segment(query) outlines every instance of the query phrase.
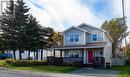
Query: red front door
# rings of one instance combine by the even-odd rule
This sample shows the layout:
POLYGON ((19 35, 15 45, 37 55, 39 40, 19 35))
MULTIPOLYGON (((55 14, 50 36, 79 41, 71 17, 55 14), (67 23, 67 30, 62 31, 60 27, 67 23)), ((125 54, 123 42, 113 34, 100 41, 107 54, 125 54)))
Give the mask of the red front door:
POLYGON ((88 63, 90 63, 91 65, 93 57, 93 52, 92 51, 88 51, 88 63))

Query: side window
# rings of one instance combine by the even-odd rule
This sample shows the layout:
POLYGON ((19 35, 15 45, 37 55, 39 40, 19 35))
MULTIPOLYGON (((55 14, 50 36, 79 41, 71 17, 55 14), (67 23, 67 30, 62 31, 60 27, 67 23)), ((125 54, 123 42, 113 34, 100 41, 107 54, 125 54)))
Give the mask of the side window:
POLYGON ((92 41, 97 41, 98 39, 98 38, 97 34, 92 34, 92 41))

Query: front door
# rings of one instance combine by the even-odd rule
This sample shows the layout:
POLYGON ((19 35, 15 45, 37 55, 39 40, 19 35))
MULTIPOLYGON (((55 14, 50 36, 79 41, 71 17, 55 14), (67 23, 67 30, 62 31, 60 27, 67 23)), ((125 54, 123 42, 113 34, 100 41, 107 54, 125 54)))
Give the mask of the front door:
POLYGON ((93 52, 92 51, 88 51, 88 63, 91 64, 92 64, 93 56, 93 52))

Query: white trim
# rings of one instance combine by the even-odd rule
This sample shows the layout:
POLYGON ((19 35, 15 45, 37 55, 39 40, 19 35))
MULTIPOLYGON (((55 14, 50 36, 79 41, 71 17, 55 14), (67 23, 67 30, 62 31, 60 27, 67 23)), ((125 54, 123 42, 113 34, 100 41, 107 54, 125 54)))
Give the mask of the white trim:
POLYGON ((109 33, 105 30, 104 31, 108 37, 111 42, 113 42, 113 40, 109 33))
POLYGON ((98 28, 89 24, 83 23, 81 24, 78 26, 77 25, 78 28, 84 25, 92 28, 98 30, 103 31, 103 29, 98 28))
POLYGON ((86 38, 86 33, 84 33, 84 44, 86 44, 86 40, 87 36, 86 38))
POLYGON ((86 30, 73 26, 63 31, 62 34, 63 34, 68 31, 74 28, 81 31, 86 32, 88 32, 86 30))
POLYGON ((105 32, 103 32, 103 42, 105 42, 105 32))
POLYGON ((90 47, 72 47, 60 48, 51 48, 54 49, 73 49, 86 48, 104 48, 104 46, 92 46, 90 47))

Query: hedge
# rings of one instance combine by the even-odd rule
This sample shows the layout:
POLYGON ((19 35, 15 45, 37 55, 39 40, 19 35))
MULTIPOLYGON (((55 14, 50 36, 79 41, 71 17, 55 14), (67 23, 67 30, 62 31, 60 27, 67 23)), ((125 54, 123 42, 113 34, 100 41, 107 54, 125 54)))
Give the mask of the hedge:
POLYGON ((47 65, 47 61, 43 60, 42 61, 32 60, 18 60, 8 59, 6 60, 0 61, 0 65, 1 67, 8 66, 34 66, 43 65, 47 65))

